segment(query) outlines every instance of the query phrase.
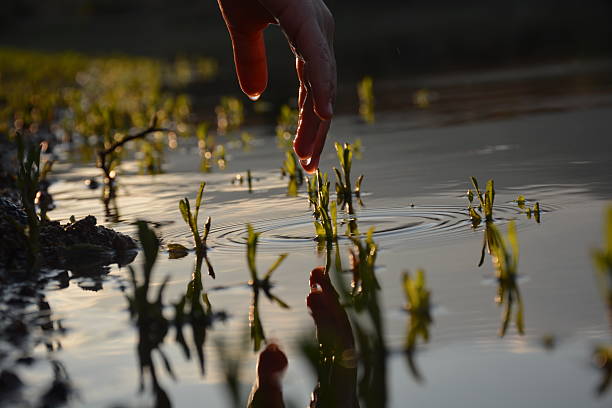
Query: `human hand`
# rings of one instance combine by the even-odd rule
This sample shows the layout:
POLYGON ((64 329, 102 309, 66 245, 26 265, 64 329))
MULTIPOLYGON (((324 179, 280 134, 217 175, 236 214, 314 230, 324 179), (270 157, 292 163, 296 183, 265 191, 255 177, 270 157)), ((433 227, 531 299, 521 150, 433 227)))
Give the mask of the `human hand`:
POLYGON ((319 364, 318 372, 319 376, 317 384, 311 396, 310 407, 325 407, 332 406, 342 408, 358 408, 359 404, 356 392, 357 378, 357 358, 354 339, 348 315, 340 303, 338 295, 323 267, 317 267, 311 271, 309 282, 311 289, 306 301, 316 326, 316 334, 322 353, 326 357, 319 364))
POLYGON ((333 49, 334 24, 332 16, 322 0, 217 0, 230 34, 233 46, 236 70, 241 88, 251 99, 256 100, 265 91, 268 76, 263 31, 269 24, 279 24, 286 36, 289 44, 296 57, 296 70, 300 85, 298 97, 299 114, 297 132, 294 141, 294 149, 304 170, 311 173, 317 169, 333 113, 333 108, 336 92, 336 64, 333 49))
POLYGON ((252 408, 284 408, 281 379, 287 367, 288 363, 287 357, 277 344, 271 343, 259 354, 257 366, 257 375, 255 384, 253 386, 248 402, 247 407, 252 408))

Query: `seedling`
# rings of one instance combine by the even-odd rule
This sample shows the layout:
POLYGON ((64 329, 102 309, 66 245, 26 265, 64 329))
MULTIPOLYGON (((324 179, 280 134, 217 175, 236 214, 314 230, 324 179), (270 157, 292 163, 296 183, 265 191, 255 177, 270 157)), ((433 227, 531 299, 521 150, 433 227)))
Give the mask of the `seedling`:
POLYGON ((310 201, 314 208, 313 213, 315 220, 313 221, 315 226, 316 238, 320 243, 326 241, 329 243, 337 238, 337 209, 335 201, 331 203, 331 212, 330 214, 329 191, 330 182, 328 180, 327 173, 323 173, 317 168, 316 177, 316 195, 314 199, 310 201))
POLYGON ((363 121, 369 124, 374 123, 375 120, 374 107, 373 78, 369 76, 365 76, 357 85, 357 91, 359 99, 359 113, 363 121))
POLYGON ((256 257, 257 245, 260 233, 255 232, 251 225, 247 223, 247 231, 248 235, 247 244, 247 262, 250 275, 249 285, 252 289, 253 293, 249 316, 249 322, 251 337, 254 343, 254 351, 258 351, 261 347, 261 343, 266 341, 264 330, 259 313, 259 294, 261 290, 270 301, 276 303, 283 308, 287 309, 290 307, 279 298, 271 293, 273 286, 271 279, 272 275, 289 254, 281 254, 277 260, 272 264, 265 274, 262 279, 259 278, 256 265, 256 257))
POLYGON ((21 232, 24 235, 27 248, 26 255, 26 265, 27 271, 31 274, 38 270, 40 263, 40 245, 39 241, 41 220, 36 213, 35 200, 36 195, 39 190, 40 172, 40 155, 41 151, 40 146, 35 146, 29 142, 27 149, 27 153, 21 133, 17 133, 18 160, 19 164, 16 183, 19 190, 23 207, 27 217, 27 225, 25 228, 15 221, 14 224, 21 232))
POLYGON ((220 134, 225 134, 239 128, 242 124, 244 120, 244 110, 242 102, 238 99, 234 97, 222 97, 219 105, 215 109, 217 117, 217 132, 220 134))
POLYGON ((471 220, 474 227, 478 226, 481 222, 484 215, 484 217, 486 222, 493 222, 493 208, 495 193, 493 180, 488 180, 486 186, 486 190, 483 194, 479 188, 479 187, 476 177, 471 177, 471 181, 474 189, 474 191, 468 189, 467 196, 470 203, 468 209, 471 220), (478 207, 472 207, 474 196, 478 199, 478 207))
POLYGON ((495 300, 498 305, 504 305, 504 309, 502 313, 502 325, 499 331, 500 338, 504 336, 507 330, 509 324, 512 319, 512 311, 515 300, 517 304, 517 308, 514 320, 519 334, 524 334, 523 305, 517 280, 518 278, 518 260, 519 252, 518 239, 515 224, 512 220, 508 225, 508 230, 506 239, 504 239, 495 225, 491 224, 488 226, 489 232, 489 247, 491 251, 492 260, 498 285, 497 295, 495 300))
POLYGON ((243 184, 246 178, 249 193, 252 193, 252 187, 253 179, 250 168, 248 169, 246 173, 246 177, 239 173, 235 175, 231 182, 232 184, 236 184, 243 185, 243 184))
POLYGON ((528 220, 533 216, 536 222, 540 224, 540 214, 541 212, 539 202, 536 202, 531 208, 527 205, 525 197, 523 195, 519 195, 516 201, 519 208, 526 213, 528 220))
POLYGON ((414 355, 418 338, 419 336, 425 342, 429 342, 429 327, 432 322, 431 312, 430 297, 431 292, 425 286, 425 274, 422 269, 418 269, 414 279, 408 272, 404 272, 402 282, 407 301, 406 308, 410 316, 410 322, 405 344, 405 351, 409 367, 414 377, 417 381, 421 381, 422 377, 418 369, 414 360, 414 355))
POLYGON ((610 312, 610 316, 612 320, 612 206, 609 206, 606 211, 606 222, 605 241, 604 248, 595 250, 592 253, 593 258, 597 272, 597 276, 600 289, 610 312))
POLYGON ((352 199, 353 194, 358 198, 360 205, 363 205, 360 198, 361 184, 364 176, 362 175, 358 178, 355 184, 355 190, 353 191, 351 187, 350 173, 352 164, 353 150, 351 145, 346 143, 343 145, 335 142, 335 147, 341 167, 341 171, 334 167, 334 171, 336 175, 336 182, 335 187, 337 195, 337 204, 340 206, 345 206, 348 213, 350 214, 354 214, 352 199))
POLYGON ((285 154, 286 156, 285 160, 281 169, 281 176, 283 179, 286 175, 288 178, 288 196, 297 196, 297 192, 298 186, 302 185, 304 178, 302 170, 294 154, 291 150, 287 150, 285 154))
POLYGON ((480 259, 478 263, 479 268, 484 263, 485 252, 491 253, 492 239, 490 228, 493 224, 493 206, 495 194, 494 183, 492 179, 487 182, 486 187, 486 191, 483 193, 480 189, 476 178, 471 176, 471 180, 474 190, 469 189, 466 194, 469 202, 468 210, 473 229, 479 226, 484 218, 485 223, 483 233, 483 242, 480 259), (474 198, 477 198, 478 205, 474 207, 474 198))
MULTIPOLYGON (((179 202, 179 208, 182 216, 185 222, 190 228, 194 239, 196 254, 204 256, 206 253, 206 242, 211 226, 211 219, 209 216, 205 224, 203 235, 200 235, 198 227, 198 220, 199 210, 201 205, 203 192, 206 183, 202 181, 197 195, 195 205, 195 212, 192 214, 190 206, 189 199, 186 197, 179 202)), ((210 275, 214 278, 214 272, 210 275)))
POLYGON ((277 143, 278 147, 284 150, 291 150, 292 146, 292 139, 296 132, 296 125, 298 121, 298 111, 286 105, 282 105, 277 121, 276 132, 277 143))
POLYGON ((612 346, 608 345, 608 346, 599 345, 595 350, 593 354, 593 361, 595 365, 601 372, 601 380, 596 389, 596 393, 600 396, 604 395, 609 389, 612 382, 612 346))
POLYGON ((306 181, 307 191, 309 201, 309 205, 312 209, 313 203, 316 202, 317 198, 317 177, 316 175, 312 177, 306 177, 306 181))

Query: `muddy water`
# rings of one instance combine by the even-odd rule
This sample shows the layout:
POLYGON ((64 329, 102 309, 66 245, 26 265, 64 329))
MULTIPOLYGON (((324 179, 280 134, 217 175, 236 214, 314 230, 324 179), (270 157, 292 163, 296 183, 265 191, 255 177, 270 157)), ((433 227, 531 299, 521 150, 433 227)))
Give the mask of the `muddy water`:
MULTIPOLYGON (((590 362, 594 345, 612 341, 607 314, 595 280, 590 251, 603 245, 604 209, 612 198, 612 92, 561 95, 554 93, 512 102, 482 96, 479 106, 501 113, 480 118, 463 109, 414 109, 379 113, 375 125, 364 125, 354 115, 336 118, 321 164, 325 172, 337 164, 331 141, 363 141, 362 159, 353 161, 353 176, 365 173, 363 207, 356 207, 360 231, 375 227, 374 239, 380 246, 377 271, 382 290, 386 340, 391 351, 388 361, 388 406, 479 406, 608 407, 612 401, 612 391, 599 398, 594 391, 602 375, 590 362), (504 338, 498 337, 502 309, 495 304, 496 286, 490 258, 478 268, 483 232, 481 227, 473 229, 466 214, 466 194, 472 174, 483 182, 492 177, 496 184, 495 220, 504 233, 509 220, 516 220, 520 245, 519 284, 525 308, 525 334, 520 336, 512 322, 504 338), (415 381, 401 352, 410 318, 402 309, 406 301, 400 285, 402 271, 425 268, 434 306, 430 342, 420 343, 414 358, 424 381, 415 381), (520 194, 540 203, 543 211, 540 224, 520 213, 513 200, 520 194), (554 348, 544 348, 542 338, 554 337, 554 348)), ((241 346, 247 325, 250 300, 246 262, 246 222, 262 233, 258 253, 259 268, 265 271, 281 252, 290 254, 275 275, 275 293, 291 307, 288 311, 261 299, 261 318, 268 337, 277 340, 288 354, 289 366, 284 381, 285 400, 304 407, 316 382, 296 346, 305 337, 313 337, 314 326, 305 304, 310 269, 325 263, 325 255, 318 254, 304 185, 298 197, 287 197, 286 180, 280 180, 278 171, 283 159, 268 128, 250 129, 257 137, 249 152, 231 149, 227 171, 200 174, 197 150, 188 140, 166 155, 165 175, 122 175, 116 206, 117 214, 105 224, 135 235, 134 220, 143 219, 157 223, 163 242, 191 245, 190 233, 179 215, 178 200, 185 196, 193 200, 199 182, 206 181, 203 215, 212 217, 209 256, 218 278, 203 278, 214 310, 228 312, 228 319, 209 330, 205 348, 206 372, 202 377, 195 361, 186 359, 170 333, 163 348, 178 377, 175 382, 166 374, 158 358, 158 378, 175 406, 225 406, 228 402, 215 339, 223 339, 227 344, 241 346), (256 179, 250 194, 245 185, 230 184, 234 174, 251 168, 256 179)), ((88 278, 73 279, 67 289, 50 291, 47 299, 56 317, 68 331, 58 339, 63 347, 53 356, 62 362, 79 393, 75 406, 146 405, 152 402, 151 392, 139 393, 139 370, 136 352, 137 331, 130 323, 123 287, 129 286, 127 269, 115 267, 102 280, 103 291, 86 290, 101 283, 88 278)), ((98 174, 95 169, 77 164, 58 165, 52 189, 58 208, 51 214, 56 220, 91 214, 105 221, 99 190, 86 189, 82 180, 98 174)), ((162 250, 153 276, 157 285, 169 275, 166 300, 171 303, 184 293, 195 263, 193 254, 173 261, 162 250)), ((256 354, 243 353, 241 379, 245 398, 254 378, 256 354)), ((348 240, 341 239, 343 262, 348 267, 348 240)), ((516 96, 513 82, 495 86, 516 96)), ((33 383, 50 373, 27 371, 33 383)), ((123 166, 126 173, 137 170, 135 162, 123 166)), ((142 264, 140 254, 134 265, 142 264)))

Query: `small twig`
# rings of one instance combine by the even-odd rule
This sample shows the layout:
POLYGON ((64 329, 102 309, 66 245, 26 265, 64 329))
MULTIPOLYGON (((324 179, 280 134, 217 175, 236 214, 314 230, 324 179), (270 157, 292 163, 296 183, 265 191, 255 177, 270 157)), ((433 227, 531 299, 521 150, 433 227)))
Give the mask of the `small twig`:
POLYGON ((171 131, 171 129, 154 127, 150 127, 136 134, 126 136, 120 140, 115 142, 110 146, 106 149, 98 152, 98 155, 104 163, 104 158, 118 148, 131 141, 140 138, 146 137, 148 134, 156 132, 166 132, 171 131))

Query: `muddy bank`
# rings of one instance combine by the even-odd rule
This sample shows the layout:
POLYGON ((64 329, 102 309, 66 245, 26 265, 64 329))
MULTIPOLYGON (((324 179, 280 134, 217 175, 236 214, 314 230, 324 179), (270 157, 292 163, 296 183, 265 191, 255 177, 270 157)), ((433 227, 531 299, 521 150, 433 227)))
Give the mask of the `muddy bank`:
MULTIPOLYGON (((56 221, 49 220, 43 215, 39 225, 39 238, 36 244, 40 249, 40 267, 51 269, 70 269, 73 273, 88 274, 99 272, 102 267, 115 263, 123 265, 131 262, 138 252, 136 242, 130 237, 99 225, 94 216, 87 216, 78 220, 72 218, 70 222, 63 225, 56 221)), ((15 151, 14 145, 5 139, 0 139, 0 164, 0 236, 2 240, 0 247, 0 281, 9 281, 20 280, 25 274, 29 246, 28 217, 24 210, 17 185, 15 151)), ((40 193, 44 193, 51 203, 52 199, 47 190, 49 183, 47 179, 40 182, 40 193)))
MULTIPOLYGON (((103 266, 115 263, 123 265, 131 262, 137 253, 137 243, 130 237, 97 224, 96 218, 92 216, 87 216, 81 219, 63 225, 56 221, 45 222, 41 226, 40 239, 42 267, 56 269, 68 268, 78 273, 91 273, 103 266)), ((0 235, 4 238, 4 242, 0 249, 0 280, 10 280, 11 271, 18 271, 22 270, 26 255, 26 240, 24 236, 19 230, 19 226, 26 227, 26 213, 8 198, 0 198, 0 235)))

